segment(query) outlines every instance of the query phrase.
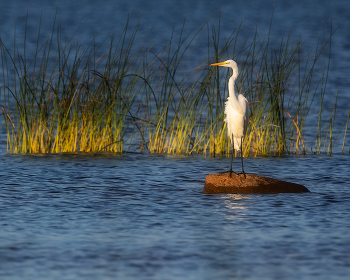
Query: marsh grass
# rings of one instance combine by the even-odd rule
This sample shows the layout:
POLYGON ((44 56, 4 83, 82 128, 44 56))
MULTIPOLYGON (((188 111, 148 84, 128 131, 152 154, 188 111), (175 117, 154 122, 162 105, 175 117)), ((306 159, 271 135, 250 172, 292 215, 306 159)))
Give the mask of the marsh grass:
MULTIPOLYGON (((291 42, 291 34, 277 47, 270 47, 270 33, 260 36, 257 30, 242 40, 240 34, 241 24, 225 40, 220 37, 220 18, 216 25, 208 20, 202 27, 186 33, 184 24, 179 34, 172 33, 169 43, 155 53, 154 47, 159 41, 149 42, 148 33, 139 33, 140 17, 132 28, 129 19, 119 37, 115 32, 100 45, 96 45, 95 37, 88 46, 82 46, 75 38, 78 31, 69 39, 63 39, 60 25, 54 22, 51 37, 42 43, 40 39, 40 28, 34 57, 26 58, 26 37, 22 49, 14 42, 13 55, 1 41, 2 80, 1 95, 3 102, 1 106, 7 131, 7 149, 9 153, 101 152, 105 151, 116 152, 137 151, 153 153, 202 153, 209 156, 229 156, 230 146, 224 121, 224 105, 227 98, 227 82, 230 72, 217 68, 209 68, 209 63, 233 58, 239 63, 240 73, 235 90, 245 95, 249 101, 251 116, 244 142, 244 155, 277 155, 307 153, 303 130, 306 118, 317 95, 321 96, 315 149, 317 153, 326 152, 331 153, 334 143, 333 134, 336 103, 326 124, 322 122, 322 106, 325 93, 330 57, 325 56, 326 50, 330 52, 332 30, 328 37, 324 36, 312 53, 301 56, 304 41, 291 42), (193 64, 193 55, 199 43, 203 44, 203 37, 207 38, 207 52, 201 63, 193 64), (326 66, 320 76, 314 77, 314 71, 319 61, 326 66)), ((346 122, 342 152, 344 148, 350 112, 346 122)))

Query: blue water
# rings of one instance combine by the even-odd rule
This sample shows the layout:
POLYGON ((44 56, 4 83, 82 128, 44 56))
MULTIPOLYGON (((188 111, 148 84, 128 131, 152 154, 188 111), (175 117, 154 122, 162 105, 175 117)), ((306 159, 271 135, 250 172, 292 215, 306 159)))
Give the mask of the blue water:
MULTIPOLYGON (((16 155, 2 156, 0 163, 0 279, 242 279, 346 279, 350 273, 350 223, 349 156, 320 156, 273 158, 250 158, 245 161, 246 171, 304 184, 312 192, 303 194, 246 195, 229 194, 217 195, 202 195, 206 174, 227 170, 229 159, 206 159, 200 156, 155 156, 127 154, 122 156, 60 155, 42 156, 16 155)), ((237 158, 233 167, 239 169, 240 163, 237 158)))
MULTIPOLYGON (((332 155, 273 158, 245 158, 245 171, 305 185, 312 192, 303 194, 244 195, 202 195, 206 175, 228 170, 229 158, 205 158, 201 155, 189 156, 176 156, 137 154, 111 155, 72 154, 52 155, 6 155, 6 134, 3 128, 0 133, 0 279, 233 279, 348 279, 350 272, 350 175, 349 155, 332 155)), ((82 22, 76 38, 84 46, 99 32, 97 41, 104 39, 114 31, 118 34, 124 26, 128 13, 134 12, 133 25, 141 11, 141 31, 153 26, 151 35, 157 38, 162 34, 159 44, 168 42, 168 35, 176 22, 175 30, 179 30, 186 16, 186 30, 200 26, 221 7, 221 33, 223 38, 243 21, 242 35, 247 34, 258 25, 259 33, 264 34, 269 28, 274 1, 126 1, 29 1, 21 1, 0 4, 1 39, 9 49, 13 41, 14 27, 17 16, 17 43, 23 38, 26 16, 28 11, 27 54, 35 50, 40 16, 42 12, 42 37, 50 35, 56 9, 64 32, 70 37, 82 22)), ((270 44, 278 46, 292 29, 294 38, 308 38, 304 52, 311 52, 323 30, 322 23, 328 33, 332 17, 333 29, 341 24, 332 40, 332 59, 328 80, 325 111, 331 109, 335 91, 339 90, 336 125, 337 129, 341 128, 349 108, 350 22, 350 5, 348 1, 305 1, 297 0, 276 2, 270 44)), ((202 64, 206 53, 205 47, 199 45, 193 56, 195 67, 202 64)), ((233 169, 240 170, 240 161, 236 158, 233 169)), ((337 143, 339 151, 342 133, 337 143)), ((218 15, 211 20, 217 24, 218 15)), ((349 148, 349 140, 346 145, 346 153, 349 148)))

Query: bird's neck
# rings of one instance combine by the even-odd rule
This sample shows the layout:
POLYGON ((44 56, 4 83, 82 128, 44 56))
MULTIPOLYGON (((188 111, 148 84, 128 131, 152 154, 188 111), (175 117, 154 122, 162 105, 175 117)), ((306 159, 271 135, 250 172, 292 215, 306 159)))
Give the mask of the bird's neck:
POLYGON ((235 77, 234 75, 230 77, 228 85, 229 91, 229 96, 232 98, 238 99, 237 98, 235 94, 235 87, 236 75, 235 77))

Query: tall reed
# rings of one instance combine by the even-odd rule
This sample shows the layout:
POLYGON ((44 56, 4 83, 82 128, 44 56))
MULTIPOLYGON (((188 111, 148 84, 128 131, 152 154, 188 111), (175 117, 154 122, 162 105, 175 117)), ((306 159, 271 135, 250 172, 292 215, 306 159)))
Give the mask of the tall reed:
MULTIPOLYGON (((327 78, 328 68, 324 69, 320 77, 314 77, 314 70, 319 60, 329 64, 330 57, 325 57, 325 50, 329 48, 333 32, 318 45, 314 52, 300 57, 304 41, 291 42, 291 34, 276 48, 270 47, 270 33, 260 37, 257 30, 242 40, 240 24, 225 40, 220 37, 220 18, 217 24, 207 22, 196 30, 186 31, 184 23, 179 34, 172 33, 168 44, 154 53, 154 46, 157 42, 149 42, 148 33, 139 33, 140 17, 132 28, 129 18, 122 32, 118 36, 115 32, 100 45, 96 45, 95 37, 89 45, 83 47, 76 39, 78 31, 68 40, 63 40, 60 25, 54 22, 51 37, 44 42, 40 42, 40 28, 34 57, 26 58, 26 41, 22 50, 14 40, 13 55, 1 41, 1 53, 3 84, 0 92, 3 102, 1 106, 7 131, 8 153, 50 153, 83 151, 90 152, 108 151, 113 152, 137 151, 155 153, 203 153, 211 156, 220 155, 229 156, 230 144, 224 120, 224 106, 227 96, 227 82, 230 72, 208 67, 209 63, 233 58, 239 63, 240 73, 236 86, 236 91, 244 94, 249 101, 251 116, 245 140, 244 155, 283 155, 287 153, 307 153, 303 131, 304 125, 316 94, 321 95, 320 117, 327 78), (207 39, 207 53, 200 64, 193 56, 199 44, 203 44, 203 33, 207 39), (106 44, 110 45, 106 53, 106 44)), ((328 143, 327 152, 332 153, 335 107, 322 135, 321 116, 319 120, 315 151, 321 152, 321 143, 328 143)), ((345 144, 347 122, 344 137, 345 144)))

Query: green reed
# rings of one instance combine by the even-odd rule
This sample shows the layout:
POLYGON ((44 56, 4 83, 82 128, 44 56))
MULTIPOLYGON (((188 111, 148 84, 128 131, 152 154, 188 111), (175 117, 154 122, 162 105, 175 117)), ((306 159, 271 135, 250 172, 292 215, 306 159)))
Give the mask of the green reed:
MULTIPOLYGON (((325 56, 326 48, 330 46, 332 33, 318 44, 314 52, 300 57, 304 41, 291 42, 291 34, 276 48, 270 47, 270 33, 260 37, 257 30, 242 40, 240 34, 242 23, 224 40, 220 35, 220 18, 217 24, 208 21, 199 28, 187 32, 184 23, 179 34, 172 33, 167 44, 160 49, 157 41, 149 42, 148 33, 139 33, 140 17, 132 28, 130 17, 120 35, 114 33, 99 46, 94 37, 88 46, 83 46, 76 41, 77 31, 71 38, 64 40, 59 23, 54 22, 51 36, 44 42, 40 42, 40 28, 34 57, 26 58, 26 37, 22 49, 14 42, 13 55, 1 41, 1 55, 3 83, 0 94, 4 102, 1 106, 7 131, 8 153, 48 153, 84 151, 89 152, 111 151, 116 152, 137 151, 155 153, 202 153, 211 155, 230 155, 230 145, 224 121, 224 106, 227 96, 227 82, 230 72, 209 67, 210 63, 234 58, 238 62, 240 73, 236 86, 236 91, 244 94, 249 101, 251 115, 244 147, 244 155, 283 155, 287 153, 307 153, 303 130, 306 118, 317 94, 321 96, 320 109, 315 151, 331 153, 335 141, 333 135, 336 101, 329 120, 324 126, 321 116, 329 66, 325 67, 321 77, 314 77, 314 70, 319 60, 328 66, 330 58, 325 56), (201 63, 194 62, 192 55, 206 37, 207 50, 201 63), (159 51, 154 51, 156 45, 159 51)), ((343 151, 349 116, 345 126, 343 151)))

